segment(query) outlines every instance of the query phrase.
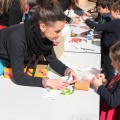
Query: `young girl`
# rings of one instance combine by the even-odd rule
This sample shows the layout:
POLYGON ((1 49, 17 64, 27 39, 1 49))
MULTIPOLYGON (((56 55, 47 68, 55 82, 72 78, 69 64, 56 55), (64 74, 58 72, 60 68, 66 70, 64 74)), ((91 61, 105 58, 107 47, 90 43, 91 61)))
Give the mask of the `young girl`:
POLYGON ((0 0, 0 29, 4 28, 8 26, 14 25, 15 24, 19 24, 22 20, 22 16, 25 11, 25 0, 0 0))
POLYGON ((119 40, 116 44, 110 47, 110 57, 112 61, 111 64, 118 72, 108 85, 106 88, 102 83, 102 82, 105 78, 106 77, 102 74, 99 74, 95 77, 91 81, 94 86, 98 88, 97 91, 97 92, 100 96, 101 97, 100 112, 100 120, 119 120, 120 118, 120 113, 119 115, 120 109, 120 42, 119 40))
POLYGON ((55 54, 53 46, 53 42, 61 35, 61 31, 63 28, 65 24, 65 20, 66 18, 58 2, 54 0, 39 0, 37 4, 36 10, 33 19, 31 19, 25 22, 25 24, 20 24, 9 27, 0 31, 0 59, 2 59, 10 62, 14 79, 16 84, 28 86, 46 87, 50 87, 54 89, 65 89, 70 84, 68 81, 60 79, 53 79, 55 80, 48 78, 41 79, 43 78, 37 77, 27 76, 24 72, 24 61, 27 60, 31 60, 31 59, 33 55, 34 54, 38 56, 43 55, 48 63, 51 67, 51 68, 57 72, 62 76, 71 74, 72 78, 73 76, 73 81, 70 82, 73 83, 77 81, 77 75, 71 69, 66 66, 60 61, 57 58, 55 54))
POLYGON ((96 31, 102 31, 101 44, 101 50, 103 58, 104 63, 104 67, 106 76, 106 80, 107 78, 109 83, 114 76, 115 75, 115 71, 111 64, 111 60, 109 56, 109 47, 118 41, 119 38, 120 40, 120 30, 119 32, 120 24, 120 1, 117 2, 115 2, 111 7, 111 15, 114 20, 103 24, 97 24, 92 21, 91 20, 86 18, 86 16, 83 16, 83 20, 84 19, 86 24, 91 28, 95 28, 96 31))

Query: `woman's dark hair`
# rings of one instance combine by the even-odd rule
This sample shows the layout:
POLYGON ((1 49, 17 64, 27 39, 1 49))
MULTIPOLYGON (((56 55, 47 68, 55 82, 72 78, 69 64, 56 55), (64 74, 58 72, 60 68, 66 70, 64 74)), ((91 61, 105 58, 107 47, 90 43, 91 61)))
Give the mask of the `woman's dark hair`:
POLYGON ((66 19, 65 15, 61 7, 59 2, 56 0, 36 0, 37 5, 36 8, 33 18, 33 20, 37 23, 42 22, 46 24, 46 25, 50 25, 51 21, 53 23, 57 21, 65 21, 66 19))
POLYGON ((100 7, 105 8, 107 6, 110 11, 110 9, 112 4, 114 3, 113 0, 98 0, 96 3, 96 8, 98 6, 102 6, 100 7))

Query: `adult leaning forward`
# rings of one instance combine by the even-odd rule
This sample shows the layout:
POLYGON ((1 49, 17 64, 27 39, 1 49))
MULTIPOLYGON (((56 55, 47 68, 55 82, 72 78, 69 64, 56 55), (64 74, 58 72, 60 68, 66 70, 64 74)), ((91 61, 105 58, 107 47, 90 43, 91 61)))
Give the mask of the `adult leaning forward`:
POLYGON ((29 76, 24 73, 24 61, 26 60, 30 60, 34 54, 38 56, 43 55, 50 66, 53 69, 62 76, 67 75, 70 73, 73 78, 74 79, 70 82, 72 83, 76 82, 78 77, 77 76, 74 72, 74 71, 69 68, 60 61, 57 58, 55 54, 53 46, 53 42, 61 35, 61 31, 64 26, 66 18, 61 8, 59 3, 55 0, 38 0, 36 10, 33 19, 30 19, 23 24, 19 24, 17 25, 11 26, 0 31, 0 59, 6 60, 6 61, 10 62, 15 83, 19 85, 31 86, 44 87, 50 87, 54 89, 65 89, 70 83, 67 81, 60 79, 54 79, 37 77, 29 76))

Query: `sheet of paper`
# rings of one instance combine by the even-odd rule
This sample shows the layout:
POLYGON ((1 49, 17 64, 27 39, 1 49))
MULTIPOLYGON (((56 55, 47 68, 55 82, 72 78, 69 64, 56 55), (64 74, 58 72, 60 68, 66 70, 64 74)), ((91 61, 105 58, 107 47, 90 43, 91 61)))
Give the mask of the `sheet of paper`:
POLYGON ((57 90, 51 89, 43 98, 51 99, 54 100, 59 96, 62 91, 63 90, 57 90))
MULTIPOLYGON (((49 92, 42 97, 45 98, 55 100, 57 97, 58 99, 58 97, 62 91, 63 90, 60 90, 48 89, 49 92)), ((64 76, 60 78, 64 80, 68 80, 69 82, 73 79, 72 78, 70 75, 69 81, 68 78, 68 76, 64 76)))

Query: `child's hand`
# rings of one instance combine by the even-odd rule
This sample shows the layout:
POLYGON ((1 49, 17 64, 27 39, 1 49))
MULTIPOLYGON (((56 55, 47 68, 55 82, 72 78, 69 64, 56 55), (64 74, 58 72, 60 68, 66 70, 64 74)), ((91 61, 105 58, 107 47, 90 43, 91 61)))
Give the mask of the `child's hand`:
POLYGON ((108 80, 106 79, 104 74, 99 74, 96 76, 102 80, 102 84, 105 85, 107 84, 108 80))
POLYGON ((86 32, 84 32, 80 33, 81 38, 82 37, 85 37, 87 35, 86 32))
POLYGON ((95 34, 94 37, 96 38, 100 38, 103 37, 99 34, 95 34))
POLYGON ((96 75, 96 77, 103 79, 105 78, 105 75, 100 73, 101 74, 96 75))
POLYGON ((96 77, 96 76, 92 79, 91 84, 92 84, 96 87, 100 87, 98 86, 102 85, 102 79, 100 77, 96 77))

